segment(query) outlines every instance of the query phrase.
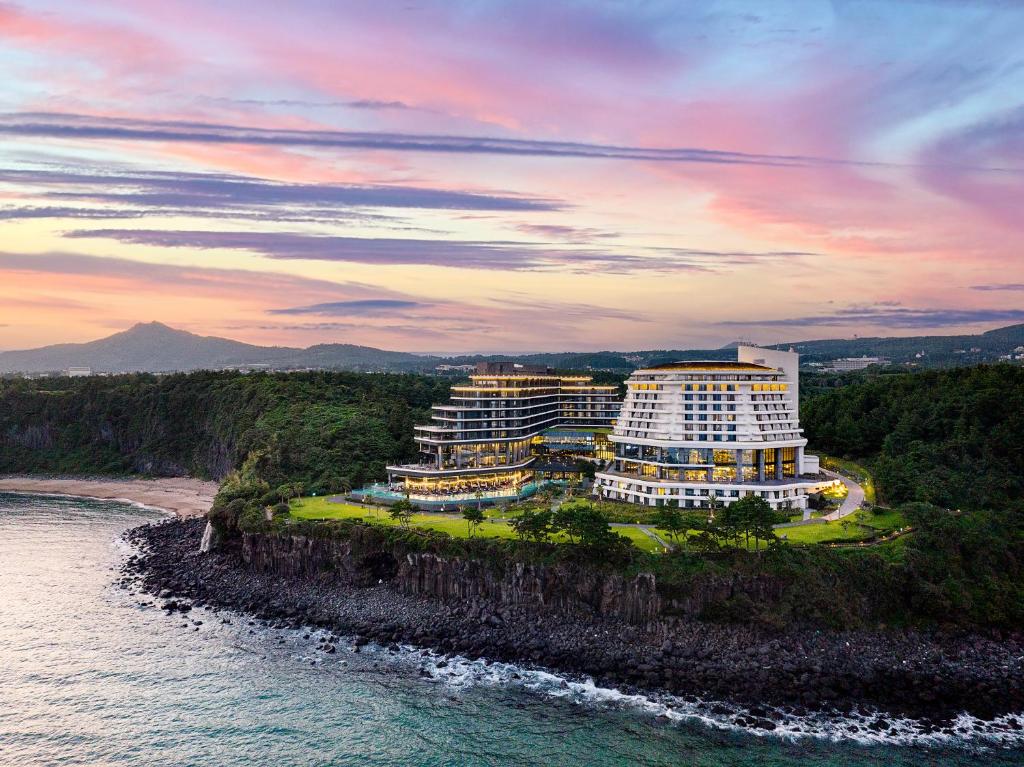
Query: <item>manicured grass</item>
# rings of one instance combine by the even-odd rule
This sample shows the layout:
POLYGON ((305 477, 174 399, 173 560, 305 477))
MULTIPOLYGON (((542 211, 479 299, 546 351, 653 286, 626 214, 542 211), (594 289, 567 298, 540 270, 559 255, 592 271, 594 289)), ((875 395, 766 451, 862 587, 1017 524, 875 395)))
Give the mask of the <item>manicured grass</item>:
MULTIPOLYGON (((391 518, 386 507, 365 507, 352 504, 331 502, 325 497, 318 498, 300 498, 291 503, 291 516, 296 519, 314 520, 335 519, 359 519, 390 526, 398 526, 397 522, 391 518)), ((411 525, 420 528, 444 532, 454 537, 468 537, 468 527, 466 521, 456 514, 416 513, 410 520, 411 525)), ((505 521, 485 520, 478 528, 477 534, 484 537, 513 538, 514 534, 505 521)))
MULTIPOLYGON (((456 517, 446 518, 441 515, 418 514, 413 516, 411 522, 413 526, 447 533, 453 537, 464 538, 469 536, 467 522, 463 519, 456 517)), ((486 520, 477 527, 475 534, 480 537, 514 538, 515 534, 506 522, 486 520)))
POLYGON ((906 525, 906 520, 900 512, 888 509, 879 513, 875 513, 871 511, 859 512, 852 516, 859 523, 875 529, 886 532, 891 531, 906 525))
MULTIPOLYGON (((374 510, 353 504, 330 502, 327 497, 304 497, 291 501, 291 516, 296 519, 319 520, 325 519, 374 518, 374 510)), ((386 509, 377 513, 386 516, 386 509)))
POLYGON ((864 540, 890 532, 904 525, 905 521, 899 512, 889 511, 881 514, 875 514, 868 512, 859 512, 846 518, 847 524, 843 524, 844 520, 804 525, 776 530, 778 537, 786 536, 785 543, 803 545, 835 541, 855 541, 864 540))
MULTIPOLYGON (((784 542, 793 545, 808 545, 834 541, 853 541, 864 540, 893 531, 906 523, 899 511, 887 511, 878 514, 864 511, 850 516, 846 525, 841 522, 828 522, 785 528, 776 531, 780 538, 785 537, 784 542)), ((325 497, 295 499, 291 505, 291 518, 308 520, 343 519, 362 519, 368 522, 389 526, 397 526, 385 507, 366 507, 348 503, 333 503, 325 497)), ((457 514, 417 513, 409 521, 413 527, 443 532, 457 538, 468 537, 467 522, 457 514)), ((616 527, 612 531, 628 539, 641 550, 651 552, 661 551, 661 546, 637 527, 616 527)), ((512 539, 515 534, 506 520, 489 517, 477 529, 478 536, 512 539)), ((671 543, 671 539, 666 532, 654 529, 655 533, 664 541, 671 543)), ((562 534, 553 537, 555 541, 567 542, 567 538, 562 534)), ((513 508, 507 512, 512 517, 517 511, 513 508)))
MULTIPOLYGON (((291 505, 291 515, 293 519, 314 520, 337 519, 362 519, 366 521, 389 526, 398 525, 389 515, 387 507, 365 507, 347 503, 333 503, 325 497, 295 499, 291 505)), ((417 513, 409 520, 412 527, 443 532, 457 538, 468 538, 468 529, 466 521, 456 514, 428 513, 417 513)), ((504 519, 487 518, 479 527, 476 534, 481 537, 514 538, 515 533, 504 519)), ((639 529, 614 527, 613 531, 627 538, 641 550, 653 552, 660 550, 658 544, 639 529)), ((552 537, 554 541, 569 542, 564 534, 552 537)), ((492 516, 497 516, 498 510, 491 509, 492 516)), ((509 517, 516 513, 514 509, 509 509, 509 517)), ((664 533, 659 533, 663 539, 668 539, 664 533)))
MULTIPOLYGON (((650 537, 644 533, 641 529, 633 527, 612 527, 612 531, 630 540, 636 546, 642 550, 651 552, 660 551, 661 547, 650 537)), ((668 540, 664 534, 660 534, 664 540, 668 540)))

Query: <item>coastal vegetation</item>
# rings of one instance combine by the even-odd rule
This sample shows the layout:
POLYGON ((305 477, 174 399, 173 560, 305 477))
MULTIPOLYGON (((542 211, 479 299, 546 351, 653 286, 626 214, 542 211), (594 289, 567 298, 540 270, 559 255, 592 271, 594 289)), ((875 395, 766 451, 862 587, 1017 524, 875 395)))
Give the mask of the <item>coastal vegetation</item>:
POLYGON ((623 573, 652 572, 667 598, 684 598, 694 574, 767 579, 791 585, 761 606, 739 597, 721 599, 708 617, 778 624, 797 619, 843 626, 874 622, 1010 628, 1024 624, 1024 460, 1018 435, 1024 432, 1024 370, 1006 365, 942 371, 847 377, 843 384, 808 384, 803 401, 803 420, 812 445, 846 471, 873 475, 880 505, 844 520, 768 530, 784 518, 730 523, 728 513, 709 526, 696 515, 608 503, 570 500, 556 523, 549 498, 506 509, 485 510, 481 520, 407 509, 393 520, 387 510, 328 503, 324 497, 383 477, 385 463, 413 459, 412 424, 425 420, 430 405, 447 397, 447 382, 425 376, 342 373, 137 375, 72 379, 0 381, 0 472, 194 475, 224 479, 210 518, 228 541, 246 531, 339 537, 368 526, 442 553, 483 557, 494 563, 561 558, 623 573))
POLYGON ((812 447, 835 457, 859 461, 871 472, 877 485, 879 502, 891 505, 917 501, 952 509, 1006 509, 1019 501, 1024 495, 1024 366, 996 365, 862 377, 843 386, 817 387, 812 380, 802 401, 801 420, 812 447))
POLYGON ((321 372, 281 374, 202 372, 161 376, 145 374, 102 377, 38 379, 0 379, 0 473, 137 474, 161 476, 189 475, 221 480, 251 457, 262 480, 275 489, 285 483, 302 483, 305 492, 341 492, 385 476, 385 462, 414 459, 416 455, 412 426, 428 417, 430 405, 447 397, 448 381, 422 375, 321 372))

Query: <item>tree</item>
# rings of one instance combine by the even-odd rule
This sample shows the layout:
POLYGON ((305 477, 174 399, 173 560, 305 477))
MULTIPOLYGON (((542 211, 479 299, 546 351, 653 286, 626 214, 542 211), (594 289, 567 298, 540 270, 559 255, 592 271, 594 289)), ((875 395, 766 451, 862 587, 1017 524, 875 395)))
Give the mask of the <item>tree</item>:
POLYGON ((574 497, 579 488, 581 483, 579 478, 573 477, 567 481, 566 488, 566 497, 570 499, 574 497))
POLYGON ((485 517, 479 506, 477 507, 462 507, 462 516, 467 521, 468 533, 469 537, 473 537, 477 531, 480 524, 484 521, 485 517))
POLYGON ((564 532, 569 539, 571 543, 575 543, 580 535, 583 510, 587 504, 577 502, 565 502, 552 515, 552 527, 557 532, 564 532))
POLYGON ((626 540, 612 531, 606 517, 590 503, 583 501, 563 503, 553 515, 552 526, 557 531, 564 532, 571 542, 597 549, 608 549, 619 545, 626 540))
POLYGON ((762 497, 752 494, 748 494, 733 502, 720 511, 716 518, 716 523, 726 539, 734 542, 737 547, 742 537, 745 548, 749 548, 752 537, 756 548, 759 540, 772 541, 776 539, 773 528, 774 516, 770 504, 762 497))
POLYGON ((755 550, 759 541, 763 541, 769 544, 778 540, 774 528, 776 517, 768 501, 761 497, 750 494, 740 500, 748 501, 750 508, 746 516, 748 521, 750 534, 755 539, 755 550))
POLYGON ((654 521, 658 528, 664 530, 677 546, 681 535, 686 540, 686 533, 689 528, 687 521, 682 512, 677 507, 660 507, 654 516, 654 521))
POLYGON ((478 510, 482 510, 482 500, 484 496, 484 492, 478 488, 473 495, 477 501, 477 506, 478 510))
POLYGON ((710 501, 708 532, 716 538, 730 545, 738 547, 740 538, 742 534, 742 527, 739 515, 732 505, 723 505, 717 498, 710 501))
POLYGON ((534 509, 526 508, 518 516, 511 518, 510 525, 518 537, 522 540, 530 540, 536 542, 547 541, 552 531, 552 512, 548 509, 534 509))
POLYGON ((407 499, 403 499, 393 504, 389 509, 389 516, 402 527, 408 527, 413 515, 416 510, 416 506, 407 499))
POLYGON ((331 478, 326 484, 331 492, 336 492, 343 495, 349 494, 352 490, 353 486, 351 478, 346 475, 331 478))
POLYGON ((592 506, 588 505, 578 512, 577 522, 579 534, 580 544, 589 548, 605 550, 620 547, 626 542, 629 546, 627 540, 612 530, 605 516, 592 506))
POLYGON ((544 485, 537 491, 536 496, 537 499, 544 502, 549 503, 555 498, 555 490, 552 484, 549 483, 544 485))

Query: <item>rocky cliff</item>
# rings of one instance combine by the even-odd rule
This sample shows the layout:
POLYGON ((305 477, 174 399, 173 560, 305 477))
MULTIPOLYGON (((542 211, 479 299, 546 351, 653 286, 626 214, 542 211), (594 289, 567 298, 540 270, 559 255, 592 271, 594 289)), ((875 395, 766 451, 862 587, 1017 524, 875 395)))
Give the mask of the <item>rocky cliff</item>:
POLYGON ((915 716, 951 716, 966 710, 986 716, 1024 709, 1024 640, 1017 634, 1000 638, 912 631, 837 631, 788 625, 778 630, 749 622, 750 605, 757 599, 777 602, 780 587, 804 594, 802 581, 705 571, 695 572, 682 592, 645 573, 627 577, 596 567, 546 561, 508 564, 482 541, 464 549, 430 550, 415 536, 358 526, 337 537, 250 535, 207 553, 199 553, 205 522, 197 519, 139 527, 128 535, 141 552, 126 562, 122 585, 160 595, 168 612, 205 604, 260 616, 278 625, 319 626, 352 637, 356 648, 370 639, 386 646, 401 642, 472 658, 532 664, 590 677, 601 686, 634 687, 750 703, 848 710, 874 705, 915 716), (745 603, 747 622, 724 623, 687 618, 719 609, 722 600, 745 603))
POLYGON ((640 573, 629 577, 594 566, 492 561, 415 551, 400 543, 386 541, 369 528, 354 528, 350 538, 317 538, 298 535, 244 534, 241 546, 242 561, 259 572, 289 577, 314 577, 327 574, 347 585, 365 586, 383 582, 405 595, 431 597, 445 602, 488 603, 494 607, 522 606, 546 613, 600 616, 654 629, 673 620, 701 617, 718 605, 738 598, 746 602, 779 599, 785 584, 778 578, 713 575, 695 577, 685 590, 662 594, 652 573, 640 573))

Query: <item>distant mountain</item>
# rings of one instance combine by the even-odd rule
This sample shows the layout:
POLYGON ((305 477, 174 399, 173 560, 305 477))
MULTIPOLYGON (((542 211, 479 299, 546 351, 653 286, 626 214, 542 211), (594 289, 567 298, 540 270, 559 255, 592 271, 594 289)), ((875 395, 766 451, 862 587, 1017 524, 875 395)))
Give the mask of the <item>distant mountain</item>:
MULTIPOLYGON (((92 342, 54 345, 31 350, 0 352, 0 374, 58 372, 79 366, 100 373, 186 371, 190 370, 264 367, 277 370, 318 369, 388 372, 431 372, 440 364, 463 365, 486 361, 511 360, 531 364, 540 364, 559 369, 628 372, 635 369, 678 360, 734 359, 736 343, 717 349, 575 352, 515 355, 427 356, 348 344, 322 344, 304 348, 259 346, 217 337, 201 336, 153 322, 138 324, 125 331, 92 342)), ((923 336, 900 338, 827 339, 774 345, 770 348, 794 348, 802 354, 802 362, 823 362, 842 357, 875 356, 888 358, 893 364, 913 364, 925 367, 945 367, 994 361, 1024 344, 1024 323, 969 336, 923 336)))
POLYGON ((285 369, 311 367, 363 370, 431 369, 432 364, 415 355, 346 344, 319 345, 305 349, 286 347, 264 347, 222 338, 203 336, 172 328, 158 322, 138 324, 127 330, 92 342, 54 345, 31 350, 0 352, 0 373, 20 372, 25 373, 55 372, 82 366, 98 373, 145 372, 163 372, 257 366, 285 369))
POLYGON ((887 358, 894 364, 912 364, 924 367, 948 367, 996 361, 1002 355, 1010 353, 1016 348, 1024 345, 1024 324, 1017 324, 974 335, 893 337, 876 337, 849 339, 830 339, 780 344, 771 347, 782 349, 791 347, 800 353, 802 363, 822 362, 845 357, 876 356, 887 358))

